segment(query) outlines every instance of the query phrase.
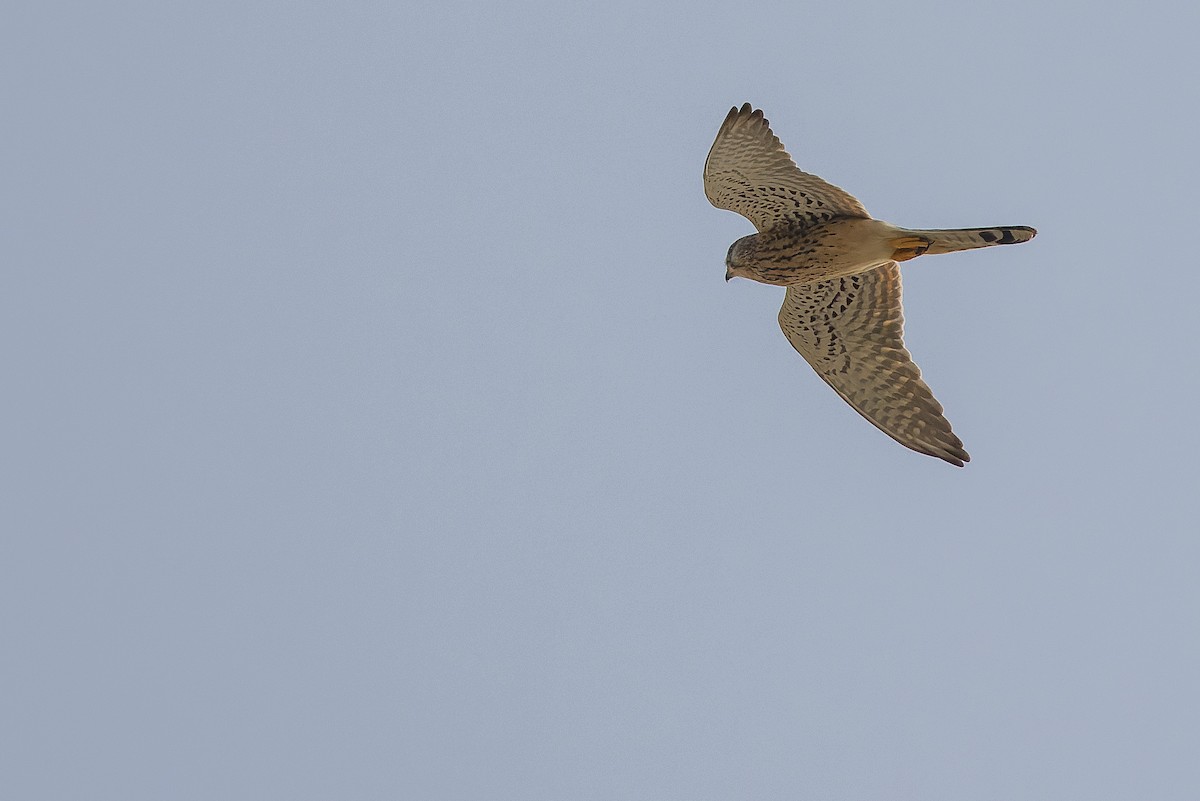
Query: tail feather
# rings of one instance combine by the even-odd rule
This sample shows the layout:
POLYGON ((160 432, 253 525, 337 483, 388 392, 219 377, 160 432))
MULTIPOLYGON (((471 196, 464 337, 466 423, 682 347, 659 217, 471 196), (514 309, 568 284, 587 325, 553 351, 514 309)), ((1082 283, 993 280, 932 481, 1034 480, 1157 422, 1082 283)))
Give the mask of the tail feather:
POLYGON ((988 228, 933 230, 911 230, 906 232, 932 241, 926 254, 938 254, 992 246, 1027 242, 1037 234, 1034 228, 1023 226, 1001 226, 988 228))

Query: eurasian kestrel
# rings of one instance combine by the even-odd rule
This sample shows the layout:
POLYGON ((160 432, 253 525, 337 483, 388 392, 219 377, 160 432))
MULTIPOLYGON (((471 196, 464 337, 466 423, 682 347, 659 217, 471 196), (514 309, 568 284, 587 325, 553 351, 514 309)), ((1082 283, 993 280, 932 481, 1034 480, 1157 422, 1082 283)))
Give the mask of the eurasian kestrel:
POLYGON ((739 213, 749 219, 759 232, 735 241, 728 251, 726 280, 736 276, 787 287, 778 322, 789 341, 827 383, 862 416, 904 446, 961 467, 970 459, 904 346, 902 336, 901 280, 897 262, 924 255, 1025 242, 1036 236, 1033 228, 1022 226, 945 230, 908 230, 871 218, 860 202, 845 191, 798 169, 760 111, 747 104, 730 110, 709 153, 704 170, 705 193, 714 206, 739 213))

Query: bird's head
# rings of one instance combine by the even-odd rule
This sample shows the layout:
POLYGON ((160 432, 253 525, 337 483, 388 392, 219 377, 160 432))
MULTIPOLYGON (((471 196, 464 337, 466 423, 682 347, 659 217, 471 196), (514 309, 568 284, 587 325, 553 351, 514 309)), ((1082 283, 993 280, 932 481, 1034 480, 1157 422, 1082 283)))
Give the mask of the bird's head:
POLYGON ((726 282, 735 277, 748 275, 744 267, 746 251, 754 235, 736 240, 730 247, 725 260, 726 268, 726 282))

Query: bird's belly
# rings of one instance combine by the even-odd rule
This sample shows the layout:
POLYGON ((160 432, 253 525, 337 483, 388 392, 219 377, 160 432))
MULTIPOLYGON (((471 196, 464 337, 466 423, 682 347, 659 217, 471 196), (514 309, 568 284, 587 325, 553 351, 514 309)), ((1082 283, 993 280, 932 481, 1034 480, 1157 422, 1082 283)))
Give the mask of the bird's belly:
POLYGON ((841 219, 813 227, 797 235, 777 237, 761 243, 756 260, 756 279, 768 284, 785 285, 802 284, 866 272, 890 261, 893 253, 891 242, 896 229, 888 224, 873 219, 841 219))

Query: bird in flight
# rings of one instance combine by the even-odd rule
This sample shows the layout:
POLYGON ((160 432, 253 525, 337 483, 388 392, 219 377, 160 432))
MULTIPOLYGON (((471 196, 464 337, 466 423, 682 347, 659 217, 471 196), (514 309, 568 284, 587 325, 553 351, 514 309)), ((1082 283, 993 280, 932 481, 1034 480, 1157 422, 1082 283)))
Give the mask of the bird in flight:
POLYGON ((704 169, 705 194, 714 206, 741 214, 753 223, 758 232, 734 241, 726 257, 726 281, 737 276, 787 288, 778 319, 784 335, 815 370, 856 411, 903 446, 961 467, 970 458, 902 342, 901 277, 897 263, 920 256, 1030 241, 1037 233, 1032 227, 1019 226, 942 230, 905 229, 871 218, 860 202, 843 190, 798 169, 760 111, 748 104, 730 109, 710 151, 704 169))

